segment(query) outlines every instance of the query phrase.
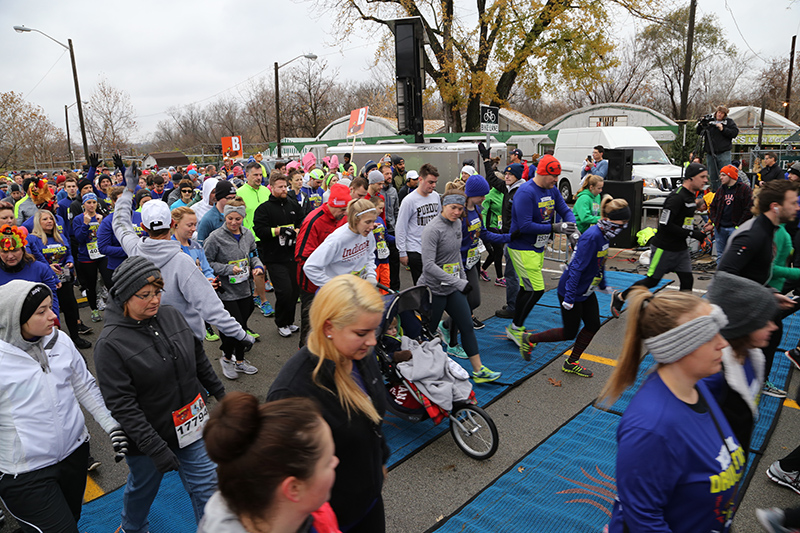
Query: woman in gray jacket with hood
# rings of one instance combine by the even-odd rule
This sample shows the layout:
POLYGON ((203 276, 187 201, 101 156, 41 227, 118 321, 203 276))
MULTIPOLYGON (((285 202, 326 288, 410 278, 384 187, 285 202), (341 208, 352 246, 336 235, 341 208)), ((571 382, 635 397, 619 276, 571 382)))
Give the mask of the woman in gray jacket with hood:
MULTIPOLYGON (((227 203, 223 211, 224 225, 213 231, 205 240, 203 245, 207 260, 214 272, 219 278, 221 285, 218 294, 226 309, 247 333, 258 339, 258 335, 248 330, 247 322, 254 309, 253 294, 253 273, 257 271, 263 273, 265 269, 257 254, 254 234, 242 224, 246 213, 245 204, 239 196, 227 203)), ((255 374, 258 369, 244 359, 244 345, 220 332, 223 356, 220 360, 224 376, 230 379, 236 379, 239 373, 255 374)))
POLYGON ((476 383, 496 381, 502 373, 493 371, 482 365, 469 304, 466 296, 472 289, 467 280, 461 256, 462 229, 461 218, 464 214, 466 197, 461 191, 449 191, 443 197, 443 212, 426 225, 422 235, 421 250, 423 272, 416 285, 427 285, 433 294, 430 330, 435 332, 445 309, 461 333, 463 346, 473 368, 472 377, 476 383))

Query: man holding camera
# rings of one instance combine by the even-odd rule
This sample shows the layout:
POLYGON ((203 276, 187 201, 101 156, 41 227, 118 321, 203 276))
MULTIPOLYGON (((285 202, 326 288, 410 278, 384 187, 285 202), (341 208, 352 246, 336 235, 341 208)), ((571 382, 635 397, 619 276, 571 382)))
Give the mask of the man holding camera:
POLYGON ((591 156, 587 157, 585 165, 581 172, 581 180, 588 174, 596 175, 606 179, 608 172, 608 161, 604 159, 604 148, 602 145, 594 146, 591 156))
POLYGON ((715 193, 720 186, 720 170, 731 163, 731 156, 732 140, 739 134, 739 129, 733 120, 728 117, 728 108, 720 104, 713 115, 707 115, 698 120, 696 128, 696 133, 704 138, 711 192, 715 193))

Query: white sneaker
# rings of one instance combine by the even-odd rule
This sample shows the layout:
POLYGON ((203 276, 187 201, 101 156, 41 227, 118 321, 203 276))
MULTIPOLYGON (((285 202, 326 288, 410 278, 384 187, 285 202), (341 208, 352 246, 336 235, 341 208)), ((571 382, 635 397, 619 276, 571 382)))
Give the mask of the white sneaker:
POLYGON ((283 327, 279 327, 278 330, 279 334, 283 337, 287 337, 291 336, 292 332, 292 330, 289 326, 285 326, 283 327))
POLYGON ((292 324, 286 327, 288 327, 292 333, 298 332, 300 330, 299 326, 292 324))
POLYGON ((223 355, 219 359, 222 370, 224 377, 233 380, 238 379, 239 375, 235 368, 233 360, 226 359, 223 355))
POLYGON ((250 375, 254 374, 258 372, 257 368, 250 364, 250 362, 246 360, 239 360, 241 361, 236 361, 234 365, 233 365, 236 372, 245 374, 250 375))
POLYGON ((100 311, 104 311, 106 307, 105 301, 101 298, 98 298, 96 302, 97 309, 100 311))

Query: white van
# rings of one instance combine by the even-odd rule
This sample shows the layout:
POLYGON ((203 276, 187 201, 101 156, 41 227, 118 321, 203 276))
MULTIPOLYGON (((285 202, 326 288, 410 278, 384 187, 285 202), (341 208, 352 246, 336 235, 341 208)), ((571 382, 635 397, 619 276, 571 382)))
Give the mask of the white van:
POLYGON ((555 146, 555 156, 562 165, 562 173, 558 185, 563 197, 568 200, 577 192, 581 185, 581 171, 585 165, 587 156, 591 156, 594 146, 601 145, 606 149, 619 149, 626 148, 633 149, 633 162, 632 179, 644 181, 644 200, 666 197, 673 190, 677 189, 681 183, 682 169, 672 163, 649 132, 641 127, 588 127, 564 129, 559 131, 555 146))

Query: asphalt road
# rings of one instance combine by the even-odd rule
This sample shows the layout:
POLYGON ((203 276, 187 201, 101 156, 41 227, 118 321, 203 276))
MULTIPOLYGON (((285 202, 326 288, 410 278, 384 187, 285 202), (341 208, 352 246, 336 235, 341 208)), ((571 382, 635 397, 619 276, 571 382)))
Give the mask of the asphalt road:
MULTIPOLYGON (((497 425, 501 440, 500 448, 492 459, 480 462, 469 459, 455 445, 448 433, 390 471, 384 491, 388 531, 392 533, 409 533, 424 532, 457 509, 525 455, 566 421, 595 399, 612 371, 612 366, 596 363, 585 363, 594 373, 594 378, 586 379, 562 373, 560 358, 497 400, 487 409, 497 425), (562 381, 562 387, 554 387, 547 382, 549 376, 562 381)), ((800 496, 769 481, 763 473, 770 463, 791 451, 800 440, 800 410, 785 407, 756 474, 746 493, 734 524, 738 532, 760 532, 754 513, 757 507, 773 506, 786 507, 800 505, 800 496)), ((282 365, 297 349, 297 339, 279 337, 273 319, 254 314, 249 326, 262 336, 249 355, 250 361, 260 369, 256 375, 242 377, 235 381, 224 380, 228 390, 242 390, 263 398, 282 365)), ((94 497, 124 485, 127 472, 126 463, 115 464, 108 438, 91 417, 86 418, 93 437, 91 451, 103 465, 90 475, 91 480, 87 497, 94 497)), ((620 352, 625 324, 624 319, 609 321, 595 337, 586 353, 616 360, 620 352)), ((487 319, 504 303, 505 290, 490 283, 481 283, 483 305, 475 312, 479 319, 487 319)), ((631 271, 636 265, 626 260, 633 254, 624 251, 618 258, 609 261, 608 268, 631 271)), ((218 372, 219 344, 206 342, 206 351, 218 372)), ((546 268, 555 269, 545 275, 548 290, 556 286, 559 275, 556 265, 546 264, 546 268)), ((695 291, 702 292, 708 286, 710 275, 695 274, 695 291)), ((798 387, 798 378, 793 376, 789 398, 795 398, 798 387)), ((411 285, 410 275, 406 271, 401 272, 403 288, 411 285)), ((94 342, 102 326, 94 323, 95 334, 86 338, 94 342)), ((82 318, 89 324, 89 310, 85 307, 81 312, 82 318)), ((93 370, 91 350, 85 350, 89 366, 93 370)), ((599 524, 590 531, 599 531, 603 524, 599 524)))

